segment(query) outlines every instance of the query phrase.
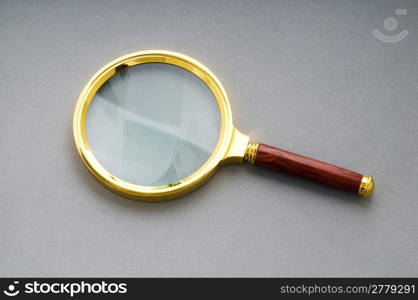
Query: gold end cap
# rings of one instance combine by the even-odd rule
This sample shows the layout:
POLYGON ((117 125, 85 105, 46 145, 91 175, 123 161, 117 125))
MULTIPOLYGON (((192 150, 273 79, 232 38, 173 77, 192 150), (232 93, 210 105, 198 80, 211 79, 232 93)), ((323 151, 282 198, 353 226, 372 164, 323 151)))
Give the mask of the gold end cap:
POLYGON ((359 189, 358 194, 363 197, 369 197, 373 193, 375 185, 374 180, 372 176, 363 176, 361 181, 359 189))

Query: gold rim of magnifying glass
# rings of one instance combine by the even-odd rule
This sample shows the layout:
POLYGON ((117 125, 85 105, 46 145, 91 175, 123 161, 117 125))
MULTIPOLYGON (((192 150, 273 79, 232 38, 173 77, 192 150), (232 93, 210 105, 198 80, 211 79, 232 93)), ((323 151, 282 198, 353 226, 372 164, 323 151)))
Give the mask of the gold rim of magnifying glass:
POLYGON ((185 55, 170 51, 160 50, 149 50, 129 54, 119 58, 106 65, 93 76, 81 92, 75 108, 73 120, 73 131, 75 143, 82 160, 91 173, 103 184, 112 191, 129 198, 146 201, 162 201, 179 197, 191 191, 209 179, 221 163, 242 162, 249 138, 243 135, 233 127, 231 110, 226 92, 220 82, 210 70, 197 61, 185 55), (218 104, 221 118, 221 125, 219 137, 215 148, 208 160, 193 174, 183 179, 168 185, 158 186, 143 186, 130 183, 111 174, 97 161, 89 145, 86 134, 86 119, 89 106, 95 94, 102 85, 120 69, 144 63, 164 63, 174 65, 189 71, 201 79, 211 90, 218 104))

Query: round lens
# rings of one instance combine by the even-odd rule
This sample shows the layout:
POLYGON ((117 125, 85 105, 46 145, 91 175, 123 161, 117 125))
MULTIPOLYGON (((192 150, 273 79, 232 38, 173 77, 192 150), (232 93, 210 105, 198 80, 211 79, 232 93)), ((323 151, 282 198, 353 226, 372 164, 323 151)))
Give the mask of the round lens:
POLYGON ((212 93, 205 83, 189 71, 173 65, 162 63, 146 63, 121 69, 100 87, 89 106, 86 123, 87 140, 97 161, 111 174, 130 183, 143 186, 164 186, 173 184, 197 171, 208 159, 214 150, 219 136, 221 119, 217 102, 212 93))

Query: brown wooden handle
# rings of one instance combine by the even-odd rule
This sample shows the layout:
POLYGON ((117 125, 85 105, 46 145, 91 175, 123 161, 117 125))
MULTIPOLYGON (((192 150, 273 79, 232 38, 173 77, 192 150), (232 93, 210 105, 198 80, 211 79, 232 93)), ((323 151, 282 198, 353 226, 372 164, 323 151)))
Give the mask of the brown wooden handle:
POLYGON ((368 196, 373 192, 374 184, 372 176, 364 176, 358 173, 330 164, 304 156, 293 153, 274 147, 263 144, 253 143, 249 143, 253 145, 253 162, 255 165, 304 178, 337 188, 358 193, 363 196, 368 196), (256 149, 257 144, 258 148, 256 149))

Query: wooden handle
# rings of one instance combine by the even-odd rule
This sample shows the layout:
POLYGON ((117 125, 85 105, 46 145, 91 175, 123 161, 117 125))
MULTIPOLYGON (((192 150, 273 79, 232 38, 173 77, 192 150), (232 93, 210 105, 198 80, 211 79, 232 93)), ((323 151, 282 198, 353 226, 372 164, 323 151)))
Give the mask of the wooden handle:
POLYGON ((358 193, 366 197, 372 194, 374 187, 374 182, 372 176, 364 176, 358 173, 330 164, 307 157, 293 153, 274 147, 263 144, 254 143, 250 143, 247 152, 250 152, 247 156, 247 160, 259 166, 304 178, 337 188, 358 193))

